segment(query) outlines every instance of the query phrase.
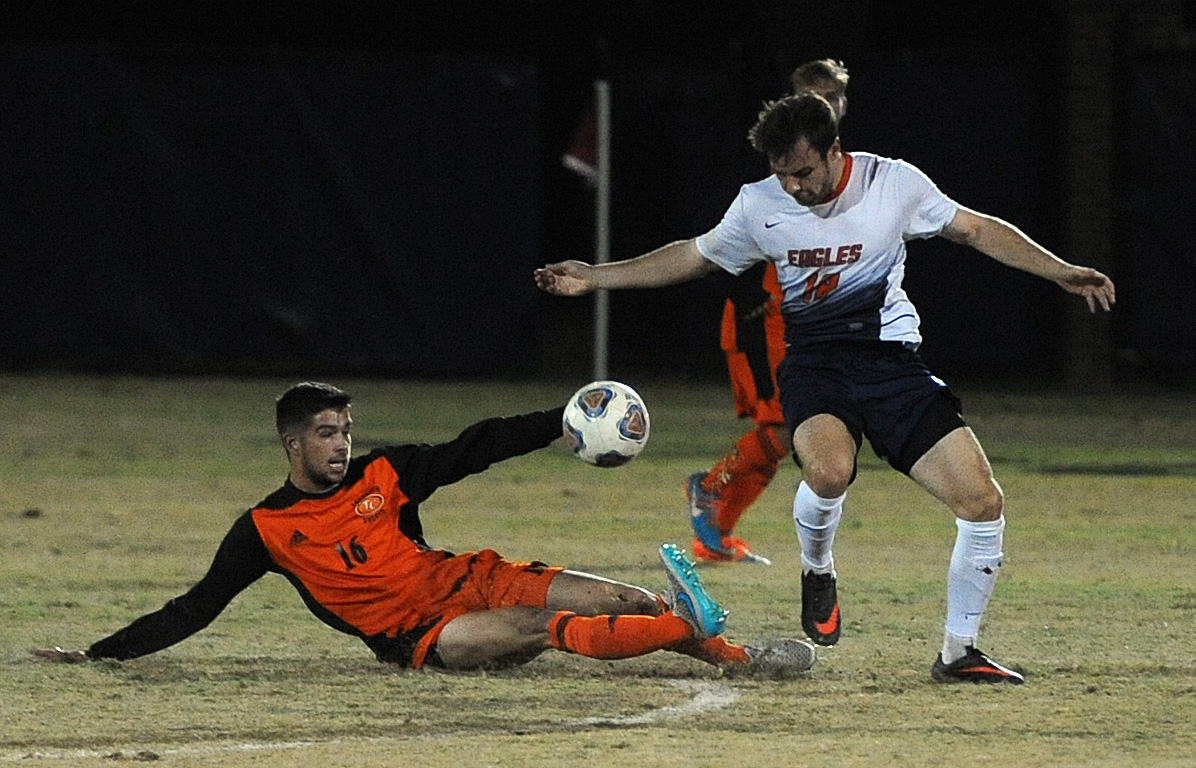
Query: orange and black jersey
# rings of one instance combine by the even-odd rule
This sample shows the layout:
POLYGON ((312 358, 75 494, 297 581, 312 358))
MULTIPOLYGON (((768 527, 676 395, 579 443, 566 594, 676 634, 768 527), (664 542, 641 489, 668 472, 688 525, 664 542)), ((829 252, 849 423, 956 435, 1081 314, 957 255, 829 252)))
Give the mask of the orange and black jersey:
POLYGON ((486 419, 468 428, 452 441, 435 445, 415 444, 381 448, 351 460, 344 482, 325 494, 302 493, 289 481, 235 521, 219 547, 206 575, 191 590, 91 646, 86 653, 93 658, 131 659, 166 648, 207 626, 238 593, 268 572, 281 573, 296 587, 310 610, 329 626, 362 638, 381 658, 388 656, 387 644, 402 627, 407 604, 430 599, 428 581, 415 578, 422 570, 451 557, 451 553, 430 548, 424 538, 418 507, 438 488, 487 469, 493 463, 545 447, 561 435, 562 408, 511 417, 486 419))
POLYGON ((769 401, 777 394, 773 372, 784 353, 784 325, 780 310, 782 295, 775 266, 767 261, 755 265, 730 282, 722 317, 721 346, 728 355, 742 353, 755 386, 756 398, 769 401))

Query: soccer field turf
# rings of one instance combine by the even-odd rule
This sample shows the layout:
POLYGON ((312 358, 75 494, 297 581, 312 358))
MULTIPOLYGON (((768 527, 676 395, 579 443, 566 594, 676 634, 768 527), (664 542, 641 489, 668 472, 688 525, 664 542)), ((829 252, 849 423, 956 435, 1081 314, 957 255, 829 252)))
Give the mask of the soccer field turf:
MULTIPOLYGON (((941 640, 947 564, 955 531, 948 511, 865 449, 836 543, 844 637, 810 672, 790 679, 723 678, 715 669, 670 653, 606 663, 551 652, 519 670, 483 674, 403 671, 378 664, 364 645, 317 622, 285 580, 272 574, 248 589, 205 631, 159 654, 134 661, 70 666, 33 663, 30 647, 83 647, 184 591, 201 577, 231 520, 281 483, 286 463, 273 431, 273 400, 291 381, 0 376, 5 418, 0 433, 0 604, 0 765, 99 766, 158 758, 165 765, 525 765, 534 763, 666 766, 1196 766, 1196 532, 1196 406, 1186 394, 1075 396, 962 390, 967 416, 989 453, 1007 497, 1006 559, 979 645, 1028 676, 1022 688, 931 684, 928 672, 941 640)), ((429 542, 456 551, 492 547, 512 558, 545 560, 662 590, 666 584, 655 553, 665 540, 688 546, 690 531, 681 503, 683 478, 717 459, 741 432, 725 385, 631 381, 652 411, 652 438, 642 456, 621 469, 596 469, 568 455, 559 443, 438 491, 421 509, 429 542)), ((446 440, 478 418, 556 405, 581 384, 337 381, 355 395, 355 454, 384 443, 446 440)), ((788 463, 736 529, 775 565, 701 565, 703 582, 731 612, 726 635, 736 641, 798 634, 798 555, 789 508, 798 470, 788 463)))

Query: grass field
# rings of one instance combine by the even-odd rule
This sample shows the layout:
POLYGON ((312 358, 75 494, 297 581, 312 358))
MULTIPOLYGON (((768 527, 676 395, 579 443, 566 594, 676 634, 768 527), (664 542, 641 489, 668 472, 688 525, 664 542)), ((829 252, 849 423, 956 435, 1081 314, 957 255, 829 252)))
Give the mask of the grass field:
MULTIPOLYGON (((207 630, 165 652, 134 661, 73 666, 33 663, 27 649, 52 645, 83 647, 187 589, 204 571, 230 521, 281 483, 286 467, 272 430, 272 400, 290 381, 0 376, 0 608, 0 765, 96 766, 145 761, 174 766, 593 765, 686 766, 1196 766, 1196 403, 1186 394, 1067 397, 963 390, 968 418, 987 447, 1007 496, 1006 560, 980 646, 1027 672, 1028 684, 1017 689, 934 685, 927 674, 941 639, 946 568, 955 530, 947 511, 865 450, 836 547, 845 622, 843 639, 809 673, 789 680, 727 678, 688 658, 665 653, 606 663, 551 652, 518 671, 483 674, 402 671, 377 664, 364 645, 317 622, 284 579, 271 575, 244 592, 207 630)), ((537 558, 661 589, 665 582, 654 555, 661 541, 689 542, 680 500, 682 478, 716 459, 739 434, 725 386, 634 381, 652 412, 652 439, 644 455, 623 469, 601 470, 582 465, 556 445, 439 491, 422 509, 431 542, 457 551, 490 546, 514 558, 537 558)), ((355 453, 383 443, 447 439, 479 417, 556 405, 574 389, 566 384, 425 383, 337 380, 355 395, 355 453)), ((797 552, 789 510, 797 470, 787 465, 739 529, 775 566, 702 566, 705 584, 731 611, 727 634, 733 641, 799 633, 797 552)))

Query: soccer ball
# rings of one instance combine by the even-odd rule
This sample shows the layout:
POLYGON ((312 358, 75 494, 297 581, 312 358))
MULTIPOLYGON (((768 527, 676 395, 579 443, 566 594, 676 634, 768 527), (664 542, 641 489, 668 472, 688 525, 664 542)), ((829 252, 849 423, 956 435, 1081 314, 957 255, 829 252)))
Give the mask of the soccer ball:
POLYGON ((634 459, 643 449, 648 439, 650 426, 649 415, 641 397, 630 387, 619 382, 606 380, 591 382, 578 390, 566 404, 562 421, 563 433, 568 447, 576 456, 593 465, 606 468, 620 466, 634 459))

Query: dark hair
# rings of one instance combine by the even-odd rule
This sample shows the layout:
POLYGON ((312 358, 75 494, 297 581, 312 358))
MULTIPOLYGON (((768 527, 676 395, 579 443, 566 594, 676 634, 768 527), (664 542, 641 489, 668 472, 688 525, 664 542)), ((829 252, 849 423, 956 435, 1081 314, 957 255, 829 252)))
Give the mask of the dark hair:
POLYGON ((351 395, 330 384, 315 382, 303 382, 293 386, 276 399, 276 428, 280 436, 294 430, 303 428, 309 419, 326 410, 332 409, 337 410, 347 408, 351 405, 351 395))
POLYGON ((749 132, 748 137, 753 148, 767 157, 770 161, 782 158, 790 153, 799 139, 804 138, 824 159, 838 136, 836 119, 833 111, 826 99, 812 92, 805 92, 765 103, 756 123, 749 132))
POLYGON ((828 92, 837 97, 844 97, 849 80, 849 75, 847 69, 842 61, 827 58, 807 62, 797 67, 792 73, 790 79, 795 92, 812 89, 826 83, 828 92))

